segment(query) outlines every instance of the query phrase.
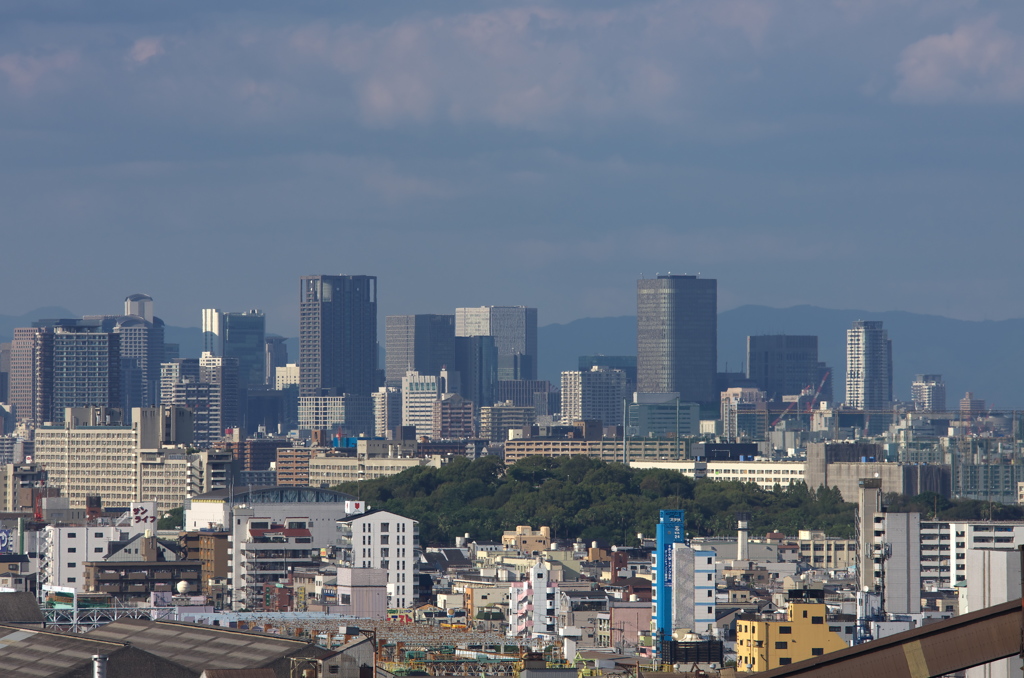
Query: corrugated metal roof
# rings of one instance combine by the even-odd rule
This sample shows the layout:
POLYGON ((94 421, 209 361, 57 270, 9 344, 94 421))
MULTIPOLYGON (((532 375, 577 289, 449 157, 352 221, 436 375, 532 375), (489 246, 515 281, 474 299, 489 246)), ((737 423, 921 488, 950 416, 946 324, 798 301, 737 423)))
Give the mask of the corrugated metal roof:
POLYGON ((0 665, 3 676, 11 678, 50 678, 68 675, 74 668, 91 664, 93 654, 111 655, 123 649, 123 644, 79 636, 0 625, 0 665))
POLYGON ((129 642, 134 646, 153 654, 197 670, 255 668, 264 666, 282 657, 314 654, 318 656, 328 652, 308 642, 251 632, 181 623, 121 619, 89 632, 85 637, 102 639, 119 643, 129 642))

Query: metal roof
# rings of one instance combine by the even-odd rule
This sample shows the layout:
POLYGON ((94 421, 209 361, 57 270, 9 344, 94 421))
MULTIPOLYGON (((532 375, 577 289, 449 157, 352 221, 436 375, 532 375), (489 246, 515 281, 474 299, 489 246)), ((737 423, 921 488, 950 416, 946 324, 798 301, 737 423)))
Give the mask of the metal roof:
POLYGON ((110 655, 124 649, 124 643, 115 643, 78 636, 0 625, 0 664, 3 676, 10 678, 54 678, 68 675, 76 668, 91 665, 93 654, 110 655))
POLYGON ((192 497, 186 501, 186 505, 196 502, 229 502, 233 504, 325 503, 339 503, 358 500, 354 496, 344 493, 324 488, 317 488, 305 486, 268 486, 242 489, 237 488, 217 490, 192 497))
POLYGON ((320 656, 328 653, 327 649, 316 647, 313 643, 257 633, 224 628, 172 622, 157 622, 124 618, 89 632, 85 637, 121 643, 129 642, 137 648, 195 670, 259 668, 283 657, 294 656, 320 656))

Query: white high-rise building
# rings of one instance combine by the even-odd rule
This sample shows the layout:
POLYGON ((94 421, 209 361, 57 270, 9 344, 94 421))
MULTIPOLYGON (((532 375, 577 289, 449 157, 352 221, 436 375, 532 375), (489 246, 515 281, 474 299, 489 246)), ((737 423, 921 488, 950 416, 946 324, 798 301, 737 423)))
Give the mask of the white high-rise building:
POLYGON ((493 336, 498 356, 498 378, 505 380, 537 380, 537 309, 523 306, 486 306, 467 308, 457 308, 455 316, 455 337, 493 336))
POLYGON ((374 407, 374 420, 375 424, 374 435, 378 438, 386 438, 389 431, 402 424, 402 393, 401 388, 381 386, 372 396, 374 407))
POLYGON ((342 551, 341 560, 350 568, 378 568, 386 571, 388 608, 407 608, 415 606, 417 599, 419 556, 419 529, 417 521, 383 510, 369 510, 337 521, 338 537, 337 541, 342 551))
POLYGON ((584 420, 600 420, 605 426, 623 423, 624 404, 628 395, 626 373, 621 370, 594 366, 590 371, 564 371, 561 377, 561 410, 563 423, 584 420))
POLYGON ((414 370, 409 370, 402 379, 401 398, 402 426, 416 426, 416 436, 430 436, 433 429, 433 419, 434 403, 440 398, 438 377, 430 375, 421 375, 414 370))
POLYGON ((881 321, 855 321, 852 328, 847 331, 847 361, 846 406, 871 411, 887 410, 893 398, 892 379, 892 344, 881 321))
POLYGON ((917 411, 926 412, 946 412, 946 388, 940 374, 920 374, 915 376, 912 386, 912 400, 917 411))

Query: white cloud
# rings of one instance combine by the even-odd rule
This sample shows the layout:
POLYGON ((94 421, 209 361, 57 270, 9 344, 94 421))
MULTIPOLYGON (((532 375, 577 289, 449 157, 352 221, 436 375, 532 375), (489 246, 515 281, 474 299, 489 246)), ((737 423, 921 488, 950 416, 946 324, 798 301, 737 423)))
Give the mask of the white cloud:
POLYGON ((961 25, 949 33, 928 36, 904 49, 897 67, 899 80, 892 97, 897 101, 919 103, 967 101, 974 102, 1012 102, 1024 99, 1024 39, 1000 27, 996 15, 961 25))
POLYGON ((155 37, 145 37, 135 41, 129 52, 129 58, 136 63, 144 63, 155 57, 164 53, 163 42, 161 38, 155 37))

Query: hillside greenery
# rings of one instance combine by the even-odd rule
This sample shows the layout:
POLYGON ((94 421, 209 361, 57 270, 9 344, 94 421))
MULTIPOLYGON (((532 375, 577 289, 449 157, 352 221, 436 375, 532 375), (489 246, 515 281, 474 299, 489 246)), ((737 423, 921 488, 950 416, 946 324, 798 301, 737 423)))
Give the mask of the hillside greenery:
POLYGON ((736 512, 749 512, 752 536, 775 530, 792 536, 802 529, 821 529, 834 536, 852 537, 855 505, 843 502, 836 488, 811 491, 802 483, 766 492, 753 483, 690 479, 677 472, 660 469, 636 469, 579 456, 556 458, 531 457, 507 467, 494 456, 473 461, 458 457, 440 469, 419 467, 388 478, 340 484, 335 489, 363 498, 372 508, 385 509, 420 520, 421 543, 432 546, 453 544, 455 537, 468 533, 473 540, 498 541, 502 532, 518 525, 550 526, 557 541, 599 540, 628 545, 636 545, 638 532, 653 537, 660 509, 684 509, 688 534, 697 536, 735 535, 736 512))

